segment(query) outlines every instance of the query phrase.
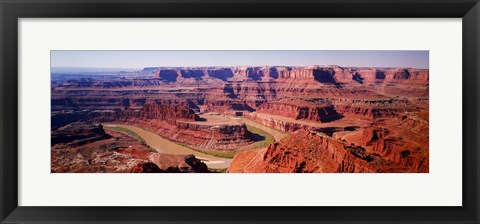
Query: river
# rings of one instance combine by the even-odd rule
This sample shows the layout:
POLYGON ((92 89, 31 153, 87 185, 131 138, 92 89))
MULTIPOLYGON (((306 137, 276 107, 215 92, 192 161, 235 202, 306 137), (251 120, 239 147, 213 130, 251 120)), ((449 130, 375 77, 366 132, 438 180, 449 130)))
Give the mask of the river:
POLYGON ((210 168, 221 169, 228 168, 232 159, 217 157, 202 153, 188 148, 180 145, 162 137, 152 132, 148 131, 136 126, 121 124, 101 124, 107 127, 119 127, 127 129, 135 133, 139 136, 144 139, 147 145, 161 153, 165 153, 179 155, 193 154, 197 158, 202 160, 210 168))
MULTIPOLYGON (((118 127, 127 129, 135 133, 143 139, 144 139, 147 145, 161 153, 164 153, 180 155, 193 154, 197 158, 202 160, 209 168, 220 169, 228 168, 232 160, 227 158, 218 157, 199 152, 178 144, 160 136, 158 134, 148 131, 136 126, 131 125, 119 124, 113 124, 105 123, 101 125, 108 127, 118 127)), ((253 126, 262 130, 272 135, 275 139, 275 141, 279 141, 283 137, 286 135, 286 134, 261 124, 248 119, 236 117, 227 117, 231 119, 240 120, 246 124, 253 126)))

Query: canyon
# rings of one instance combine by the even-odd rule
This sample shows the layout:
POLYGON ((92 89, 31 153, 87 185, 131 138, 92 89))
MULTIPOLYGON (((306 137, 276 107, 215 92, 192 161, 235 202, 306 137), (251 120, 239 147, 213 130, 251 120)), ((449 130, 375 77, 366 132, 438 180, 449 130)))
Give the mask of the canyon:
POLYGON ((208 67, 150 67, 137 71, 112 73, 108 75, 52 73, 51 92, 52 172, 166 172, 331 173, 359 172, 364 173, 429 173, 429 69, 404 68, 343 67, 334 65, 315 65, 311 66, 242 66, 208 67), (162 150, 157 141, 161 141, 175 150, 162 150))
POLYGON ((204 173, 208 172, 207 165, 190 154, 184 156, 160 153, 146 145, 143 141, 138 139, 123 131, 104 129, 102 125, 97 125, 84 121, 77 121, 52 132, 56 141, 52 140, 51 163, 51 173, 80 172, 92 173, 97 172, 146 173, 187 173, 195 172, 204 173))

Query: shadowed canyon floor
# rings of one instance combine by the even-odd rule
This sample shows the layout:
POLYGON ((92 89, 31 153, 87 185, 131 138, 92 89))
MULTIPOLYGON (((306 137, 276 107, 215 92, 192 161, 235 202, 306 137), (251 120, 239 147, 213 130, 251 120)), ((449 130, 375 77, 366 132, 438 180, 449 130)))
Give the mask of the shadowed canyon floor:
POLYGON ((52 73, 51 108, 52 172, 150 172, 154 173, 175 172, 288 173, 296 172, 309 173, 366 172, 370 173, 429 172, 429 69, 401 68, 362 68, 331 66, 312 66, 298 67, 276 66, 234 66, 230 67, 155 67, 133 72, 119 72, 106 75, 52 73))

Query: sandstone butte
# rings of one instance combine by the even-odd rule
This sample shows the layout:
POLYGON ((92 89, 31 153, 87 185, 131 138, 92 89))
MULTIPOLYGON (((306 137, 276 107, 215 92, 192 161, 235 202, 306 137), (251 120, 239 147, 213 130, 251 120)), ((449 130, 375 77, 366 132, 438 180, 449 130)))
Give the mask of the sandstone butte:
POLYGON ((295 67, 279 66, 189 67, 152 67, 136 72, 116 74, 107 78, 99 76, 83 76, 63 78, 62 74, 57 74, 58 79, 52 79, 52 171, 59 172, 205 172, 204 163, 187 155, 162 155, 129 135, 101 128, 98 123, 114 123, 134 125, 157 134, 166 139, 206 153, 235 153, 227 172, 429 172, 429 101, 429 69, 401 68, 363 68, 332 66, 295 67), (247 125, 259 127, 268 132, 274 131, 286 136, 269 145, 260 145, 261 136, 247 125), (133 148, 111 149, 126 143, 133 148))

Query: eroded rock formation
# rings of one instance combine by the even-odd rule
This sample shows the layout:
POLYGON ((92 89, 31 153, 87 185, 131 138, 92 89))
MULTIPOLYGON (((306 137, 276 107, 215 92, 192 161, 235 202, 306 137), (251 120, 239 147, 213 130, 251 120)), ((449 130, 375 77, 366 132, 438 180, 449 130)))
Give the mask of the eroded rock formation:
POLYGON ((260 113, 264 113, 273 114, 277 115, 291 118, 297 120, 307 120, 321 122, 328 122, 340 119, 343 116, 337 112, 335 108, 331 103, 327 102, 311 102, 292 98, 285 100, 279 101, 267 102, 261 105, 257 111, 260 113))
POLYGON ((96 172, 143 173, 209 172, 206 164, 196 158, 192 155, 175 155, 159 153, 155 150, 150 148, 144 143, 139 141, 128 134, 110 130, 104 130, 101 125, 96 125, 86 122, 75 122, 60 128, 52 135, 51 170, 55 173, 61 173, 70 172, 75 173, 79 172, 84 173, 96 172))
POLYGON ((247 129, 245 125, 240 123, 226 124, 211 123, 208 121, 202 122, 201 118, 195 114, 193 110, 183 106, 167 105, 153 105, 145 104, 141 110, 105 111, 94 111, 89 114, 90 119, 96 122, 115 122, 129 124, 133 124, 156 133, 163 137, 171 140, 189 145, 201 150, 230 150, 240 146, 252 143, 251 134, 247 129))
POLYGON ((106 134, 101 125, 95 125, 91 123, 87 122, 83 122, 79 121, 80 122, 75 122, 71 123, 52 131, 51 136, 51 144, 53 145, 61 143, 67 143, 70 145, 79 145, 104 139, 110 138, 110 136, 106 134))
MULTIPOLYGON (((414 166, 407 162, 401 161, 392 161, 384 158, 373 152, 367 150, 361 146, 351 145, 320 133, 308 131, 300 130, 284 138, 279 142, 274 143, 264 152, 260 150, 253 152, 237 154, 229 170, 232 172, 249 172, 253 170, 277 173, 309 173, 313 172, 330 173, 349 173, 358 172, 367 173, 390 172, 428 172, 428 167, 425 169, 414 166), (259 159, 258 155, 263 155, 263 158, 259 159)), ((410 156, 404 155, 405 158, 410 156)), ((409 162, 413 160, 407 159, 409 162)))
POLYGON ((137 72, 102 75, 67 75, 52 79, 51 107, 52 111, 52 149, 66 149, 76 164, 63 160, 69 168, 61 167, 58 171, 79 172, 198 172, 195 160, 188 165, 184 157, 169 155, 157 155, 158 162, 176 161, 174 166, 157 165, 150 157, 144 157, 133 163, 123 152, 121 159, 111 159, 113 154, 91 149, 87 150, 99 158, 103 156, 110 158, 100 161, 110 161, 116 164, 129 163, 128 167, 121 165, 117 170, 94 162, 91 169, 80 165, 85 159, 75 159, 74 153, 87 158, 78 148, 111 139, 111 132, 91 124, 82 126, 81 122, 106 123, 118 123, 138 126, 179 144, 208 153, 227 152, 237 152, 229 172, 428 172, 429 145, 428 124, 429 70, 412 68, 360 68, 329 65, 322 66, 314 65, 297 67, 281 66, 182 67, 149 67, 137 72), (246 121, 251 125, 263 125, 287 135, 286 140, 251 150, 250 146, 260 139, 257 134, 249 131, 246 121))

